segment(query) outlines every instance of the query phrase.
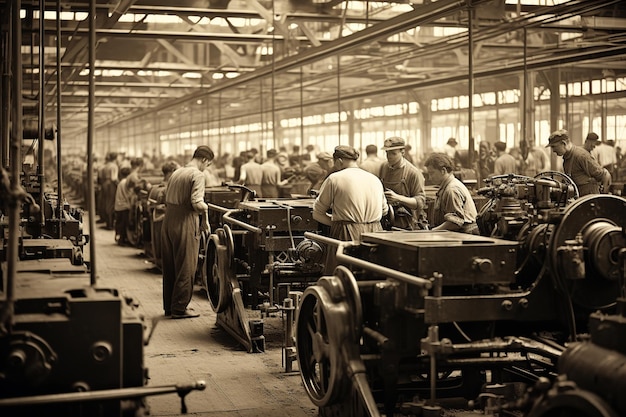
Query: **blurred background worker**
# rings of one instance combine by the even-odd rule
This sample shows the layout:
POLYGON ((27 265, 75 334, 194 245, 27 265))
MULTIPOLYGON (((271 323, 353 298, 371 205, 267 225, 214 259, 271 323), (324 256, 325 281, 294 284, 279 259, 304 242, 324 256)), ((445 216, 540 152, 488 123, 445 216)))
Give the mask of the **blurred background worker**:
POLYGON ((327 152, 321 152, 317 154, 317 161, 309 164, 303 169, 303 173, 307 179, 311 182, 311 185, 307 191, 307 194, 310 194, 312 190, 319 191, 323 182, 326 178, 334 169, 333 156, 327 152))
POLYGON ((377 176, 380 176, 380 170, 382 166, 385 161, 378 157, 378 149, 376 145, 371 144, 366 146, 365 150, 366 154, 366 158, 361 162, 360 167, 361 168, 377 176))
POLYGON ((246 153, 247 162, 240 166, 240 174, 238 182, 255 191, 257 197, 263 197, 261 186, 263 175, 263 170, 260 164, 255 159, 255 153, 251 151, 246 153))
POLYGON ((277 149, 271 149, 266 152, 267 159, 262 165, 261 163, 262 173, 261 190, 263 198, 275 198, 279 197, 279 187, 287 183, 287 180, 281 180, 282 173, 280 167, 277 163, 276 160, 278 153, 277 149))
POLYGON ((589 152, 593 157, 594 155, 594 149, 602 143, 599 139, 598 135, 593 132, 589 132, 583 144, 583 148, 589 152))

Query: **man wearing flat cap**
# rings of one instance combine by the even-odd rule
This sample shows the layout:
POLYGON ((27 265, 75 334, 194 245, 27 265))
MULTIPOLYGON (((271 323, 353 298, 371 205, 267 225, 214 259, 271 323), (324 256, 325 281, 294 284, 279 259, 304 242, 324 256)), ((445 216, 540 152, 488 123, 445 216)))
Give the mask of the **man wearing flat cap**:
POLYGON ((382 230, 381 219, 388 211, 388 207, 381 181, 376 176, 358 167, 357 162, 359 154, 355 149, 349 146, 337 146, 334 151, 333 158, 336 171, 328 176, 322 185, 313 206, 313 218, 323 224, 330 226, 330 237, 345 241, 360 241, 362 233, 382 230), (332 209, 332 215, 327 215, 328 209, 332 209))
POLYGON ((282 172, 276 160, 279 152, 275 149, 269 149, 266 153, 267 160, 261 164, 262 173, 261 190, 263 198, 279 198, 279 187, 284 185, 289 181, 285 180, 281 180, 282 172))
MULTIPOLYGON (((613 147, 614 143, 610 145, 608 140, 602 141, 598 139, 597 146, 591 153, 594 158, 603 168, 607 169, 610 173, 615 171, 617 163, 617 158, 614 146, 613 147)), ((587 136, 591 135, 598 136, 592 132, 587 136)))
POLYGON ((579 195, 596 194, 600 193, 600 186, 607 191, 611 181, 611 176, 608 170, 602 168, 598 162, 594 160, 590 153, 583 148, 575 145, 571 143, 567 130, 557 130, 550 135, 546 147, 549 147, 556 154, 563 157, 563 169, 565 174, 569 176, 578 188, 579 195))
POLYGON ((593 157, 594 153, 593 150, 598 146, 602 143, 601 142, 598 136, 598 135, 593 132, 591 132, 586 136, 585 140, 583 144, 583 148, 589 152, 593 157))
POLYGON ((310 182, 311 184, 307 192, 308 195, 313 190, 318 191, 326 178, 333 170, 333 158, 331 154, 327 152, 321 152, 316 155, 317 161, 309 164, 303 169, 303 173, 310 182))
POLYGON ((238 182, 255 191, 257 197, 263 197, 262 188, 261 186, 263 177, 263 170, 260 164, 256 160, 256 153, 252 150, 247 152, 246 157, 246 161, 240 168, 240 174, 238 182))
POLYGON ((424 177, 421 171, 405 159, 406 145, 405 140, 399 136, 385 139, 383 149, 386 153, 387 161, 382 164, 380 175, 385 191, 385 195, 393 210, 392 226, 408 230, 416 230, 425 228, 426 215, 424 211, 426 200, 424 189, 424 177))
POLYGON ((174 171, 169 180, 165 194, 166 210, 162 225, 161 239, 163 286, 163 307, 166 315, 176 319, 199 317, 199 315, 187 309, 193 293, 193 282, 196 272, 200 233, 209 232, 208 205, 204 202, 205 184, 205 177, 203 172, 211 163, 214 158, 214 152, 207 146, 202 145, 196 148, 190 162, 185 166, 174 171))

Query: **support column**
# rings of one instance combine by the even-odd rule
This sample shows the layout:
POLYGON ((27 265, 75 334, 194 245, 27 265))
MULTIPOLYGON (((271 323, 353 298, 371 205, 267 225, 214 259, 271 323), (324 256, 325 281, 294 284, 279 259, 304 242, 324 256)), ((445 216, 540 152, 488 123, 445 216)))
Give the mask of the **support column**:
MULTIPOLYGON (((560 71, 558 68, 548 71, 547 76, 549 77, 550 95, 550 132, 554 131, 559 128, 558 123, 560 119, 560 93, 559 89, 560 85, 560 71)), ((557 166, 556 159, 557 158, 556 153, 550 152, 550 159, 552 170, 557 166)))

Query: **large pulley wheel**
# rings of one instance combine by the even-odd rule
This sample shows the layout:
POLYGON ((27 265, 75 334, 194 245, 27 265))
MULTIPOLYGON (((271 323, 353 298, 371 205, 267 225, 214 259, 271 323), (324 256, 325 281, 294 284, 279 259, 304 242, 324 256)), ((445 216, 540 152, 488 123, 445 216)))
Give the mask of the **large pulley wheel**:
POLYGON ((308 287, 303 294, 296 321, 296 336, 297 356, 301 376, 306 390, 312 402, 319 407, 336 404, 343 400, 349 391, 351 384, 350 377, 347 372, 349 359, 344 358, 345 344, 356 344, 354 332, 355 324, 351 305, 355 300, 350 300, 346 295, 343 283, 348 277, 341 271, 342 278, 334 277, 321 277, 316 285, 308 287))
POLYGON ((206 275, 207 271, 206 264, 207 253, 209 236, 207 232, 201 231, 199 238, 199 245, 197 265, 194 284, 198 284, 204 289, 208 292, 207 284, 207 279, 206 275))
POLYGON ((225 311, 232 301, 232 287, 230 282, 232 274, 226 241, 223 229, 218 229, 214 235, 208 241, 206 265, 206 286, 209 300, 214 311, 218 313, 225 311))
POLYGON ((626 239, 622 232, 626 227, 626 200, 618 196, 606 195, 588 195, 580 198, 568 206, 554 231, 548 247, 555 278, 568 289, 572 302, 591 311, 600 310, 613 306, 620 293, 621 259, 620 252, 626 244, 626 239), (567 256, 574 242, 584 245, 584 267, 585 275, 583 279, 573 279, 567 271, 571 271, 572 256, 567 256))
POLYGON ((231 227, 227 224, 223 224, 223 233, 224 243, 227 249, 228 262, 227 264, 232 266, 234 263, 235 250, 234 249, 234 239, 231 227))
POLYGON ((349 323, 353 325, 352 333, 354 342, 358 342, 361 336, 363 321, 363 314, 361 298, 357 282, 352 272, 346 266, 340 265, 335 268, 334 277, 340 281, 342 285, 346 300, 353 315, 353 320, 349 323))
POLYGON ((548 396, 531 409, 527 417, 554 417, 558 416, 577 417, 618 417, 618 415, 602 398, 595 394, 587 391, 576 389, 570 389, 554 396, 548 396))

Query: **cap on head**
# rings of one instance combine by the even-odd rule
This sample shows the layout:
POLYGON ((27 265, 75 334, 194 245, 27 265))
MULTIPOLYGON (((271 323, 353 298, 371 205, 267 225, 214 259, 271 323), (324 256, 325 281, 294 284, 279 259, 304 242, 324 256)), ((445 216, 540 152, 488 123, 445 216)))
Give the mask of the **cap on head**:
POLYGON ((547 147, 550 147, 564 140, 569 140, 569 136, 567 131, 563 129, 555 131, 549 136, 547 147))
POLYGON ((278 155, 278 151, 275 149, 269 149, 266 153, 267 158, 273 158, 277 156, 278 155))
POLYGON ((333 158, 333 157, 330 153, 326 152, 321 152, 316 155, 316 156, 318 160, 332 160, 333 158))
POLYGON ((507 146, 506 147, 506 143, 502 141, 499 141, 495 143, 494 146, 498 151, 505 151, 507 146))
POLYGON ((391 137, 386 139, 385 139, 383 148, 381 148, 385 151, 395 150, 400 149, 405 149, 406 143, 404 139, 400 137, 391 137))
POLYGON ((448 139, 447 142, 448 145, 455 146, 458 144, 457 140, 454 138, 452 137, 448 139))
POLYGON ((338 158, 356 160, 359 158, 359 152, 352 147, 343 145, 340 145, 335 148, 333 155, 333 159, 340 159, 338 158))
POLYGON ((601 143, 600 139, 599 141, 599 136, 595 133, 593 132, 591 132, 587 134, 585 141, 589 141, 593 142, 597 145, 600 145, 601 143))
POLYGON ((198 146, 194 152, 193 157, 194 158, 200 159, 204 158, 209 160, 209 161, 213 160, 214 156, 214 154, 212 150, 207 146, 203 145, 199 146, 198 146))

